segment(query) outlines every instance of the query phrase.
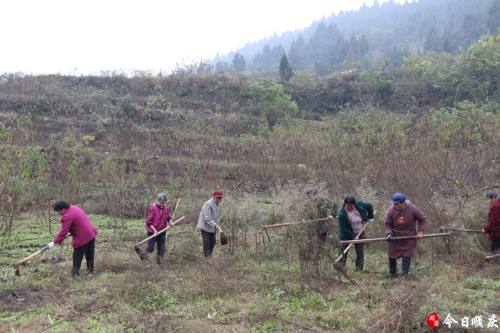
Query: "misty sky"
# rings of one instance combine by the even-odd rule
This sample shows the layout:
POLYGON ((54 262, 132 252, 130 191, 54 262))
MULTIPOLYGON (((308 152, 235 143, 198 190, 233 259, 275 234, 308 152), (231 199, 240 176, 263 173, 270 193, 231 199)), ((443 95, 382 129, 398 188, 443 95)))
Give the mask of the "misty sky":
POLYGON ((217 52, 225 53, 243 46, 246 42, 253 41, 289 30, 306 27, 314 21, 338 11, 358 8, 364 3, 371 5, 374 0, 248 0, 244 1, 236 0, 143 0, 139 1, 125 0, 0 0, 0 73, 11 72, 35 73, 96 74, 103 70, 170 70, 179 65, 214 57, 217 52))

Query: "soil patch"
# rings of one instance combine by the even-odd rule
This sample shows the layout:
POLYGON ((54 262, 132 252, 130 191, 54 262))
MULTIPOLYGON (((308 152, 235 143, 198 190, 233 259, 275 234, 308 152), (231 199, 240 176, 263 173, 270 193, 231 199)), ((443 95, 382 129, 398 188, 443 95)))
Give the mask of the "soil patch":
POLYGON ((5 290, 0 292, 0 298, 2 301, 0 304, 0 312, 11 312, 18 311, 37 306, 47 303, 50 300, 56 300, 57 298, 56 294, 52 291, 48 290, 5 290))

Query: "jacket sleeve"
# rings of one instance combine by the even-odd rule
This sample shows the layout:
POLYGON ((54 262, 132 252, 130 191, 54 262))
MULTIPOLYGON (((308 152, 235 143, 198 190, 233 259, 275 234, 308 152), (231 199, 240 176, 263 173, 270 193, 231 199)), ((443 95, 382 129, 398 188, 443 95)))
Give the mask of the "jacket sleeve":
POLYGON ((148 207, 146 215, 146 225, 150 226, 153 225, 154 219, 154 209, 151 205, 150 207, 148 207))
POLYGON ((61 217, 61 228, 57 235, 56 236, 53 241, 56 244, 61 244, 66 237, 70 229, 72 224, 72 220, 66 215, 65 215, 61 217))
POLYGON ((420 231, 424 232, 426 228, 426 217, 420 209, 419 209, 415 206, 413 206, 413 210, 415 218, 418 221, 419 225, 418 231, 420 232, 420 231))
POLYGON ((371 203, 369 203, 365 202, 364 205, 365 205, 365 209, 366 215, 369 220, 374 218, 373 209, 373 207, 371 203))
POLYGON ((387 213, 385 220, 384 228, 385 232, 386 235, 390 233, 393 233, 392 227, 393 223, 391 213, 390 215, 391 211, 390 209, 387 213))
POLYGON ((500 229, 500 206, 492 206, 489 215, 488 222, 484 227, 484 229, 486 233, 490 233, 497 229, 500 229))
POLYGON ((208 204, 202 207, 202 213, 204 222, 208 225, 213 228, 215 228, 217 224, 213 218, 211 208, 208 204))

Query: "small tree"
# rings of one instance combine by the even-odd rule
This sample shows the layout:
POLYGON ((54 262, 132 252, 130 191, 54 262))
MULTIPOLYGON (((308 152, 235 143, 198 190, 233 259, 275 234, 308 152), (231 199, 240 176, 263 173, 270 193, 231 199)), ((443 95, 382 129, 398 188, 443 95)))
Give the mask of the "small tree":
POLYGON ((283 55, 280 61, 279 71, 280 73, 280 77, 281 81, 285 82, 290 80, 293 75, 293 70, 291 66, 288 61, 286 54, 283 54, 283 55))
POLYGON ((47 156, 42 148, 34 145, 34 138, 33 134, 30 130, 31 120, 30 116, 18 116, 15 120, 14 126, 6 127, 0 122, 0 192, 2 195, 2 200, 0 200, 0 229, 3 235, 10 235, 15 218, 20 214, 44 202, 48 189, 45 175, 47 163, 47 156))
POLYGON ((263 82, 252 85, 250 91, 252 97, 256 102, 256 104, 259 112, 266 120, 270 129, 277 123, 280 118, 295 116, 299 115, 299 109, 297 105, 284 90, 283 86, 274 81, 268 80, 263 82))
POLYGON ((233 58, 233 59, 232 63, 235 70, 235 71, 240 72, 242 72, 246 70, 246 62, 244 56, 239 54, 240 53, 236 53, 233 58))

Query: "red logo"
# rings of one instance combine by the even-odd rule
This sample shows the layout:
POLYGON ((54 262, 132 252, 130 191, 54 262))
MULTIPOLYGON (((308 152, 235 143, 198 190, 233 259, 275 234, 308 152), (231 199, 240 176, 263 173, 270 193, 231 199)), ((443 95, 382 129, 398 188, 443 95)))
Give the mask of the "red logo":
POLYGON ((434 312, 428 315, 426 320, 427 324, 427 325, 430 329, 434 329, 439 327, 439 318, 438 314, 434 312))

